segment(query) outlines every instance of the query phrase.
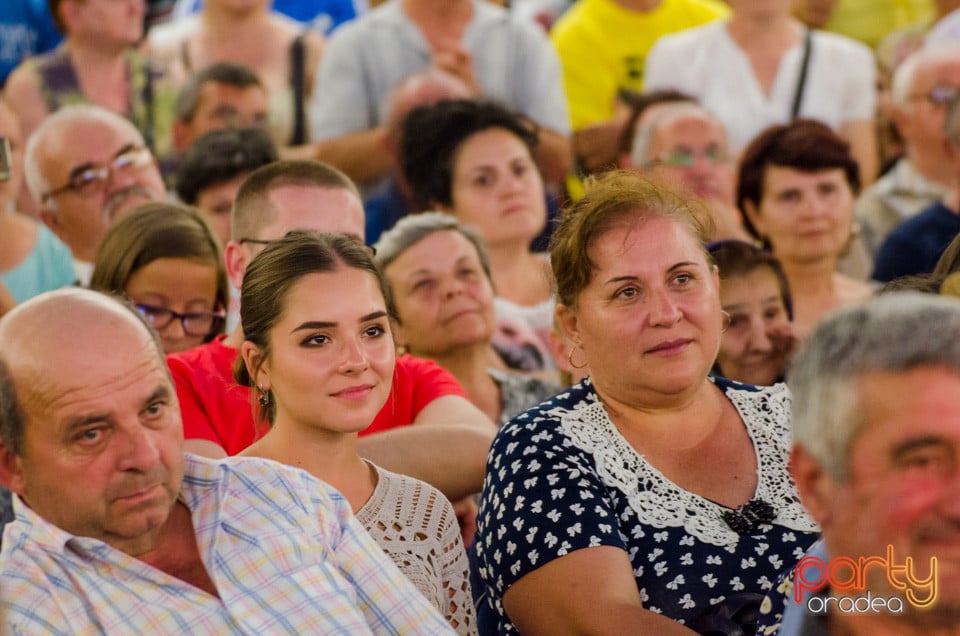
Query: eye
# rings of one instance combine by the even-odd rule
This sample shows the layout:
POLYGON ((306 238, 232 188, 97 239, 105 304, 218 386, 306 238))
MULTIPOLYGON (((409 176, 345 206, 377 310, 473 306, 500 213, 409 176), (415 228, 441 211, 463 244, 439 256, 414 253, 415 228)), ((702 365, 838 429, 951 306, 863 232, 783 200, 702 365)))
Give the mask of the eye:
POLYGON ((78 432, 74 439, 77 443, 85 445, 92 445, 101 441, 105 433, 104 426, 96 426, 94 427, 87 428, 78 432))
POLYGON ((412 291, 417 292, 424 293, 432 291, 436 285, 436 280, 431 278, 424 278, 416 281, 412 286, 412 291))
POLYGON ((330 339, 326 335, 322 334, 312 334, 303 340, 301 344, 308 347, 321 347, 329 343, 330 339))
POLYGON ((515 176, 520 177, 525 175, 529 170, 529 166, 525 163, 518 163, 513 165, 512 171, 515 176))
POLYGON ((784 311, 781 307, 777 306, 778 307, 771 307, 764 310, 763 316, 765 320, 769 321, 773 321, 783 317, 784 311))
POLYGON ((693 275, 689 273, 684 272, 678 274, 673 277, 673 282, 679 286, 684 286, 693 281, 694 279, 693 275))
POLYGON ((162 400, 158 400, 149 404, 144 410, 145 414, 150 417, 154 417, 162 414, 163 413, 166 402, 162 400))
POLYGON ((467 267, 459 269, 457 273, 459 277, 464 278, 471 278, 477 275, 477 270, 467 267))
POLYGON ((379 338, 386 334, 386 328, 379 324, 375 324, 377 325, 372 325, 363 330, 363 334, 365 337, 372 338, 379 338))
POLYGON ((903 471, 919 477, 932 477, 945 474, 952 469, 952 460, 950 452, 941 446, 930 445, 908 451, 898 458, 898 464, 903 471))
POLYGON ((801 199, 801 194, 799 190, 787 190, 780 193, 776 198, 780 201, 786 203, 798 203, 801 199))
POLYGON ((639 292, 635 287, 631 286, 629 287, 622 288, 614 293, 614 298, 625 299, 632 299, 637 297, 639 292))
POLYGON ((833 182, 819 184, 818 188, 818 192, 822 195, 827 196, 832 195, 838 192, 839 188, 837 184, 833 182))
POLYGON ((488 174, 484 174, 474 177, 473 184, 479 187, 488 187, 493 185, 494 181, 493 177, 488 174))
POLYGON ((730 322, 729 329, 735 330, 739 328, 745 327, 749 322, 748 316, 744 314, 732 313, 730 315, 730 322))

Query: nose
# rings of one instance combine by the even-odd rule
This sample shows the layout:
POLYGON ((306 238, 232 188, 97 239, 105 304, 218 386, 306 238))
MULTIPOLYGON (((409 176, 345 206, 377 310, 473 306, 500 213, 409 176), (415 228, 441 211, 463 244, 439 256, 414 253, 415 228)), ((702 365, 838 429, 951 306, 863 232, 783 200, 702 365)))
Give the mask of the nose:
POLYGON ((178 342, 183 339, 187 335, 184 330, 182 322, 179 318, 174 317, 171 321, 159 331, 162 340, 168 340, 172 342, 178 342))
POLYGON ((119 467, 122 471, 147 472, 155 466, 160 458, 160 452, 155 438, 156 432, 144 427, 137 416, 128 424, 119 426, 114 433, 118 439, 119 467))
POLYGON ((773 344, 767 333, 767 327, 762 320, 752 319, 750 325, 749 341, 748 341, 750 350, 758 352, 770 352, 773 348, 773 344))
POLYGON ((668 290, 664 289, 651 291, 652 295, 650 305, 650 309, 648 317, 651 325, 656 326, 671 326, 679 322, 683 315, 677 303, 668 290))
POLYGON ((443 296, 446 298, 451 298, 464 292, 464 283, 455 276, 452 276, 445 279, 443 283, 443 296))
POLYGON ((350 340, 345 344, 343 354, 344 354, 340 369, 342 373, 349 374, 355 374, 365 370, 368 366, 368 362, 364 345, 359 339, 350 340))

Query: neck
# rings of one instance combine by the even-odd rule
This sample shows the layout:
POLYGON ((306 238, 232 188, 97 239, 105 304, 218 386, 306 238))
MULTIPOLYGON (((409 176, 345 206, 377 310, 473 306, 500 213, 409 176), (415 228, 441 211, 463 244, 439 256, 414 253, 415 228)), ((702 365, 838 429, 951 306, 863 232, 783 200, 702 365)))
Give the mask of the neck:
POLYGON ((226 38, 232 40, 237 37, 237 29, 241 31, 258 27, 269 22, 270 16, 267 7, 257 10, 253 10, 244 12, 230 11, 212 4, 208 3, 202 12, 200 18, 202 22, 204 32, 212 39, 219 39, 226 38))
POLYGON ((945 152, 927 148, 923 152, 919 152, 915 144, 908 144, 906 155, 914 169, 925 178, 944 187, 952 187, 956 185, 957 177, 955 163, 945 152))
POLYGON ((834 258, 808 262, 798 262, 785 260, 781 261, 783 268, 788 280, 791 292, 795 296, 832 292, 835 288, 835 280, 834 276, 837 260, 834 258))
POLYGON ((528 297, 531 289, 531 275, 540 276, 546 276, 544 269, 544 262, 529 250, 528 241, 521 240, 489 246, 489 259, 492 277, 496 290, 497 295, 522 305, 531 305, 543 300, 547 297, 533 299, 528 297))
POLYGON ((222 343, 225 346, 239 350, 245 339, 244 333, 242 327, 242 325, 238 324, 234 331, 227 335, 227 336, 222 343))
POLYGON ((302 469, 336 488, 346 497, 354 511, 362 507, 372 492, 372 486, 368 488, 370 469, 359 456, 357 433, 340 433, 299 424, 286 420, 283 413, 278 413, 277 418, 269 432, 241 454, 270 459, 302 469))
POLYGON ((595 388, 611 419, 625 435, 636 435, 652 448, 679 451, 695 447, 717 427, 722 411, 722 398, 717 388, 705 379, 700 385, 684 392, 668 396, 662 395, 627 397, 616 396, 594 383, 595 388), (685 431, 681 437, 675 433, 679 430, 685 431))
POLYGON ((98 75, 118 73, 126 74, 126 51, 131 47, 121 44, 76 38, 67 38, 65 45, 69 56, 75 68, 81 73, 94 73, 98 75))
POLYGON ((741 47, 753 49, 766 47, 783 48, 788 48, 798 39, 803 29, 802 24, 790 16, 789 12, 779 13, 756 11, 749 12, 743 11, 735 11, 728 20, 727 25, 728 32, 741 47))

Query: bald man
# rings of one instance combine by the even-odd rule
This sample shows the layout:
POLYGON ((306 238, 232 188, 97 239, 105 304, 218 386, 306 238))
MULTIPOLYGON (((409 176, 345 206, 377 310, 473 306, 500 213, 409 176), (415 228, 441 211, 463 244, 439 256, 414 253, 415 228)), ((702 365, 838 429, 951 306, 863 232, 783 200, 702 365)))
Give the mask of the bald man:
POLYGON ((257 459, 210 460, 183 454, 183 436, 176 394, 157 338, 135 312, 109 297, 79 288, 43 294, 15 308, 0 324, 0 482, 14 493, 15 520, 7 526, 0 558, 0 632, 20 634, 117 633, 253 633, 288 634, 450 633, 449 627, 360 527, 342 495, 301 471, 257 459))

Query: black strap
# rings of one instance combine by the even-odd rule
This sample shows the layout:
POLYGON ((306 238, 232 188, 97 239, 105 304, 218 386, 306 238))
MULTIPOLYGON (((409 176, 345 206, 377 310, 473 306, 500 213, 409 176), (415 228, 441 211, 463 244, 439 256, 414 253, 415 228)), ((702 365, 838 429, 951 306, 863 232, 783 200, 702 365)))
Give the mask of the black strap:
POLYGON ((291 44, 290 50, 291 72, 290 83, 293 89, 294 111, 294 125, 289 145, 300 145, 307 142, 306 135, 304 70, 305 64, 305 49, 304 34, 300 34, 291 44))
POLYGON ((796 90, 791 110, 790 119, 793 120, 797 118, 802 100, 808 72, 809 61, 812 47, 812 30, 806 28, 804 38, 804 49, 798 79, 796 90))

